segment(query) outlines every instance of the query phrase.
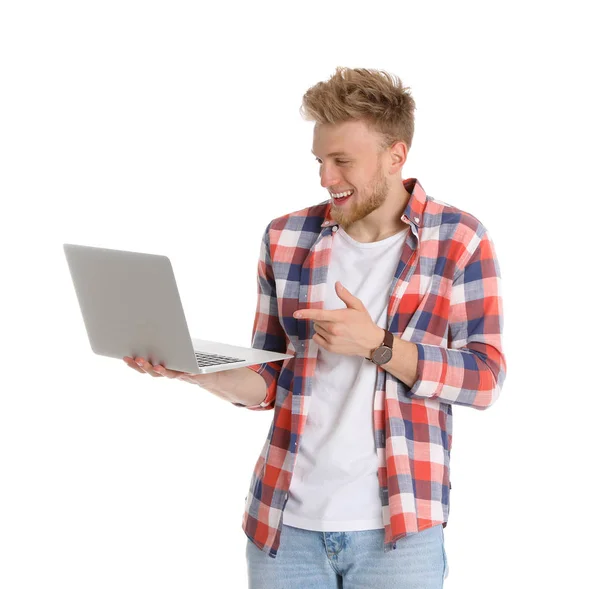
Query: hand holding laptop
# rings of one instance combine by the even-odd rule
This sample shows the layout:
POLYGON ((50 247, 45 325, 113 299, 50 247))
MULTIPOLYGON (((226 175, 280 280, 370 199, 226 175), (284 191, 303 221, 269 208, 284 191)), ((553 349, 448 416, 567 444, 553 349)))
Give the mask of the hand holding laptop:
POLYGON ((146 373, 154 377, 163 377, 181 380, 204 387, 214 385, 219 373, 197 374, 193 374, 166 369, 163 365, 154 366, 144 358, 139 357, 133 358, 127 356, 123 358, 128 366, 143 374, 146 373))
POLYGON ((168 378, 182 380, 197 385, 221 398, 238 405, 250 406, 258 404, 265 398, 266 392, 265 382, 262 377, 252 370, 243 367, 238 370, 231 370, 202 374, 194 374, 167 369, 161 365, 153 365, 144 358, 137 356, 133 358, 126 355, 123 359, 129 367, 141 373, 147 373, 154 377, 164 376, 168 378))

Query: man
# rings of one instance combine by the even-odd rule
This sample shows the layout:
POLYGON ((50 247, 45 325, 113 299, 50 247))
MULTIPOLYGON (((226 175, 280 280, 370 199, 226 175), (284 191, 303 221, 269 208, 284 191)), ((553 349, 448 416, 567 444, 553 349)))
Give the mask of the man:
POLYGON ((253 347, 295 354, 292 359, 208 375, 187 375, 151 366, 142 359, 140 371, 190 381, 250 410, 274 410, 272 425, 252 475, 242 523, 248 538, 246 555, 250 588, 279 588, 394 587, 427 589, 441 586, 448 571, 443 536, 449 510, 449 461, 452 438, 452 405, 464 405, 483 410, 496 401, 507 373, 501 340, 503 318, 499 267, 488 231, 474 216, 428 196, 417 178, 401 179, 413 135, 415 102, 401 82, 388 74, 374 70, 337 68, 332 78, 309 89, 303 99, 303 116, 314 122, 313 149, 323 186, 330 193, 327 201, 270 221, 264 233, 258 267, 258 304, 253 330, 253 347))

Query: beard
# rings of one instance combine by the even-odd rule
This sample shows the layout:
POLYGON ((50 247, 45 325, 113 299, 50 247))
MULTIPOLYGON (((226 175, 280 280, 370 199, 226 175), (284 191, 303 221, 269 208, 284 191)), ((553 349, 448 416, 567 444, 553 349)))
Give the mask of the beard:
MULTIPOLYGON (((349 207, 337 207, 334 202, 331 208, 330 213, 331 218, 345 230, 351 225, 357 221, 362 219, 380 207, 385 201, 389 191, 389 184, 382 172, 381 164, 380 162, 376 175, 370 185, 365 188, 365 193, 363 197, 359 199, 353 199, 349 207)), ((353 196, 357 196, 356 191, 353 196)))

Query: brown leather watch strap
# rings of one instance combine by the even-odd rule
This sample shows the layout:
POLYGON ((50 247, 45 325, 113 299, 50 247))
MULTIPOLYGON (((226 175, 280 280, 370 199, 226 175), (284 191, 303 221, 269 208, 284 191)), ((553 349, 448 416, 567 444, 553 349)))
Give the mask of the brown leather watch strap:
POLYGON ((393 343, 394 339, 393 334, 389 331, 384 329, 384 339, 382 343, 373 350, 371 352, 371 357, 366 357, 364 358, 370 361, 371 361, 373 352, 382 346, 386 345, 384 346, 391 348, 393 347, 393 343))
POLYGON ((385 335, 384 340, 382 345, 384 345, 390 348, 394 347, 393 346, 393 342, 394 340, 393 335, 390 331, 386 330, 383 330, 385 331, 385 335))

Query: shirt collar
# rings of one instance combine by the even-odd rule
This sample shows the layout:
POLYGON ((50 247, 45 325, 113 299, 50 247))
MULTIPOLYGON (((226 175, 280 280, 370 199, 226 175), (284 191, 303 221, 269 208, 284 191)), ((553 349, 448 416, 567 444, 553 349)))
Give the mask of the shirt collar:
MULTIPOLYGON (((404 187, 410 193, 410 197, 401 217, 403 221, 412 225, 417 228, 423 225, 423 216, 426 200, 426 194, 422 186, 419 182, 417 178, 409 178, 403 180, 404 187)), ((336 221, 332 219, 330 213, 332 204, 328 201, 324 214, 324 220, 321 226, 322 228, 337 225, 336 221)))

